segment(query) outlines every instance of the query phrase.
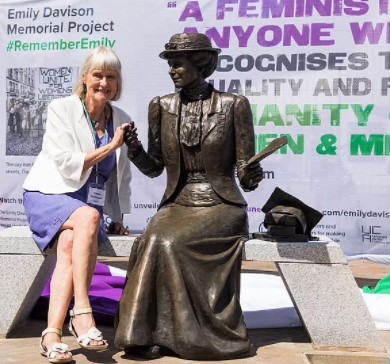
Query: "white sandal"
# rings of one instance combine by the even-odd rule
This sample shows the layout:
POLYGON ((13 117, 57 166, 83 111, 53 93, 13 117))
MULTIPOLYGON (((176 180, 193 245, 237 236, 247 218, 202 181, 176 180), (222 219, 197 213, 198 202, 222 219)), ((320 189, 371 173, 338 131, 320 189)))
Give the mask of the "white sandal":
POLYGON ((46 357, 50 363, 57 364, 65 363, 69 363, 73 361, 72 354, 68 349, 68 345, 61 343, 52 343, 49 349, 43 346, 43 342, 44 338, 47 333, 56 333, 61 339, 62 335, 62 330, 54 328, 47 328, 42 332, 41 339, 39 347, 40 347, 40 354, 46 357), (56 356, 59 354, 67 354, 68 352, 71 356, 64 358, 57 358, 56 356))
POLYGON ((77 340, 77 341, 82 348, 92 351, 102 351, 107 350, 108 346, 107 341, 103 339, 102 333, 95 327, 91 327, 86 334, 78 336, 73 325, 72 320, 75 316, 84 314, 88 314, 92 313, 92 308, 88 307, 90 308, 86 308, 75 310, 70 310, 69 314, 70 316, 69 324, 68 328, 70 332, 77 340), (97 341, 101 341, 104 343, 101 345, 89 345, 92 340, 97 341))

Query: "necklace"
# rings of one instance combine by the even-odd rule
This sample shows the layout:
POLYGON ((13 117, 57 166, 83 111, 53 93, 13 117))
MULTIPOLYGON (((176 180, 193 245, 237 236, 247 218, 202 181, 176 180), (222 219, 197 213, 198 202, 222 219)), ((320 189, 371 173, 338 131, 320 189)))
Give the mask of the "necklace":
POLYGON ((96 120, 91 120, 92 123, 95 129, 97 129, 99 126, 102 119, 102 117, 104 121, 106 119, 105 114, 106 116, 106 110, 105 106, 99 118, 95 121, 96 120))
MULTIPOLYGON (((102 118, 104 115, 104 122, 106 121, 107 117, 107 108, 106 110, 107 105, 105 105, 103 110, 100 116, 97 121, 92 120, 92 119, 85 103, 85 100, 84 100, 80 98, 84 111, 86 118, 93 135, 95 135, 94 136, 96 140, 97 136, 96 130, 99 126, 102 118)), ((107 131, 105 125, 104 128, 104 132, 106 133, 107 131)))

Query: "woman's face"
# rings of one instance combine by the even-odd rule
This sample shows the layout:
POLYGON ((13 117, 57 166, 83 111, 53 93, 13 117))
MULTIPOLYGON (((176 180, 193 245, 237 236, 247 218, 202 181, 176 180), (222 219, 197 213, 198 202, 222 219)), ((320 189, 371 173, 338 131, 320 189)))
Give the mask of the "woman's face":
POLYGON ((197 68, 189 61, 187 57, 178 56, 168 60, 169 70, 169 74, 177 88, 190 88, 198 85, 202 79, 201 75, 197 68))
POLYGON ((97 102, 106 102, 112 99, 116 95, 118 88, 118 75, 116 71, 111 70, 107 70, 93 69, 85 76, 83 81, 86 86, 86 98, 94 99, 97 102))

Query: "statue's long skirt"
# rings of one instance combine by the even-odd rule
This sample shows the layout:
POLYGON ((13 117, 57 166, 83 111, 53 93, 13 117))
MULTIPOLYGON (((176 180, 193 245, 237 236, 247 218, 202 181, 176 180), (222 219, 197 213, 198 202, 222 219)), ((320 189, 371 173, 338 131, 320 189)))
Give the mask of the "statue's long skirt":
POLYGON ((203 360, 224 359, 243 356, 249 353, 250 345, 239 302, 241 259, 242 250, 248 234, 248 221, 245 208, 224 204, 220 204, 210 207, 186 207, 175 204, 170 204, 158 211, 150 222, 144 234, 137 239, 132 248, 127 275, 127 280, 120 303, 116 321, 115 345, 119 349, 129 349, 134 346, 160 345, 173 351, 182 358, 203 360))

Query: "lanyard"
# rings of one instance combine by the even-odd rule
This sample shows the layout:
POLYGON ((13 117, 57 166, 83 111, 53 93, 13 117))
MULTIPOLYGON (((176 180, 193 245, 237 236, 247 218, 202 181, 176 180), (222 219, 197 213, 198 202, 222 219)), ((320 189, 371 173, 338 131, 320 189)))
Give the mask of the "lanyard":
MULTIPOLYGON (((82 100, 82 103, 83 107, 88 123, 94 141, 95 149, 99 149, 98 148, 99 137, 94 127, 89 113, 85 104, 85 100, 82 100)), ((102 144, 106 144, 108 140, 108 135, 107 128, 105 128, 104 135, 104 139, 102 143, 102 144)), ((98 162, 95 166, 96 178, 96 185, 98 182, 98 162)))

